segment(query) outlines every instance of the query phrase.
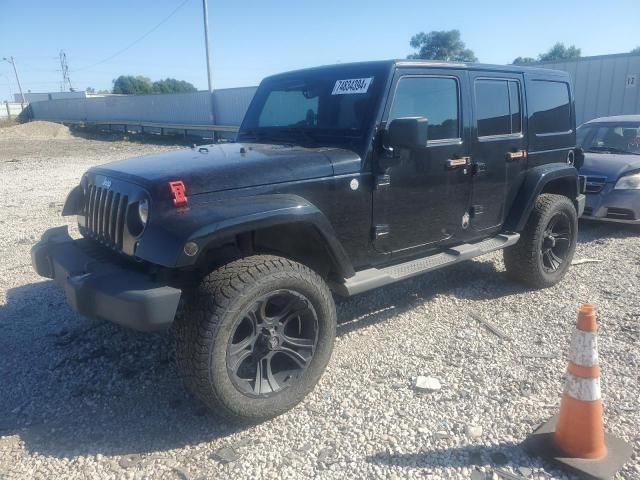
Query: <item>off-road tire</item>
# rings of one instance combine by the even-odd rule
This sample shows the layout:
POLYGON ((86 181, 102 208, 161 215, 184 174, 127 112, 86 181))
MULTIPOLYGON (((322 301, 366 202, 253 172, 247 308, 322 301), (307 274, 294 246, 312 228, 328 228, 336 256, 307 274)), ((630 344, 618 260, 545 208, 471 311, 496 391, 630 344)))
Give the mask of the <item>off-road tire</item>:
POLYGON ((233 261, 208 274, 195 289, 186 293, 184 307, 176 319, 176 361, 179 372, 187 388, 217 414, 236 422, 251 423, 265 420, 286 412, 300 402, 315 387, 329 360, 332 352, 336 325, 336 311, 330 290, 320 276, 304 265, 282 257, 267 255, 257 255, 233 261), (286 289, 297 292, 307 298, 317 314, 318 324, 317 346, 308 366, 299 380, 292 386, 267 398, 257 398, 246 395, 233 384, 226 363, 227 346, 237 320, 255 300, 268 293, 281 289, 286 289))
POLYGON ((550 194, 539 195, 518 243, 504 250, 504 261, 508 277, 537 289, 550 287, 561 281, 570 265, 575 251, 578 228, 578 222, 576 209, 570 199, 562 195, 550 194), (545 231, 551 219, 560 212, 566 214, 571 228, 570 243, 566 258, 557 271, 549 273, 543 268, 542 247, 545 231))

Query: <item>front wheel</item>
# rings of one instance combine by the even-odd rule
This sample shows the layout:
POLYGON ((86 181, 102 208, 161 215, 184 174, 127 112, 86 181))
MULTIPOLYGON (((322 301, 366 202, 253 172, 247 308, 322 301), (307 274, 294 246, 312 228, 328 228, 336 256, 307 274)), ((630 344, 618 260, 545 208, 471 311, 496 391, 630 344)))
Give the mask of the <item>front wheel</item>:
POLYGON ((208 275, 186 302, 185 311, 177 319, 177 339, 176 356, 179 370, 190 390, 211 408, 224 416, 237 421, 260 421, 281 414, 296 405, 313 389, 330 359, 335 334, 336 314, 332 296, 324 281, 314 272, 303 265, 282 257, 258 255, 231 262, 208 275))
POLYGON ((573 204, 566 196, 551 194, 541 194, 537 199, 528 221, 517 244, 504 250, 504 261, 508 275, 512 278, 535 288, 545 288, 557 284, 564 276, 572 261, 576 246, 578 226, 577 213, 573 204))

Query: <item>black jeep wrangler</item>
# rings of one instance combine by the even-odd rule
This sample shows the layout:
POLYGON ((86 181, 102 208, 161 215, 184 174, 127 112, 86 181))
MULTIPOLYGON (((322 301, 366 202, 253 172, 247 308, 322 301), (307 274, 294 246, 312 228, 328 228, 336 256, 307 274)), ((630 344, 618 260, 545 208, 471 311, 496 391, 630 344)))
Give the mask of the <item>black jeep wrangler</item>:
POLYGON ((331 355, 336 323, 333 295, 350 296, 503 248, 508 275, 535 288, 551 287, 563 278, 571 262, 584 201, 576 169, 575 118, 571 83, 566 73, 543 69, 416 61, 384 61, 320 67, 272 76, 260 83, 234 143, 223 143, 116 162, 90 169, 68 196, 62 215, 77 215, 82 239, 72 240, 64 227, 48 230, 31 253, 36 272, 61 284, 70 305, 80 313, 141 330, 155 330, 175 323, 177 365, 191 391, 217 412, 235 419, 253 421, 275 416, 296 405, 315 386, 331 355))

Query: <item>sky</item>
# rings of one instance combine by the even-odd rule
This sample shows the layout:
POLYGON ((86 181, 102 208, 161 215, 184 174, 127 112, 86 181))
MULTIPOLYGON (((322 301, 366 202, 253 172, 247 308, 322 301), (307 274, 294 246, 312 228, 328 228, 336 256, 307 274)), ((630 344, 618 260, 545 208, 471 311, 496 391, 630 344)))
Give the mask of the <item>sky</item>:
MULTIPOLYGON (((459 29, 463 40, 483 63, 506 64, 518 56, 535 57, 558 41, 581 48, 584 56, 627 52, 640 44, 640 0, 536 0, 525 2, 501 0, 460 0, 456 1, 408 0, 327 0, 308 2, 301 0, 209 0, 209 24, 214 88, 257 85, 263 77, 283 71, 326 64, 405 57, 412 52, 409 41, 413 34, 422 31, 459 29)), ((60 49, 66 53, 72 84, 76 89, 110 89, 115 78, 122 74, 143 75, 155 80, 168 77, 189 81, 199 89, 207 89, 202 9, 202 0, 112 0, 99 2, 88 0, 0 0, 0 59, 13 55, 24 92, 59 91, 62 77, 59 59, 60 49)), ((18 90, 12 66, 0 60, 0 99, 7 99, 18 90)))

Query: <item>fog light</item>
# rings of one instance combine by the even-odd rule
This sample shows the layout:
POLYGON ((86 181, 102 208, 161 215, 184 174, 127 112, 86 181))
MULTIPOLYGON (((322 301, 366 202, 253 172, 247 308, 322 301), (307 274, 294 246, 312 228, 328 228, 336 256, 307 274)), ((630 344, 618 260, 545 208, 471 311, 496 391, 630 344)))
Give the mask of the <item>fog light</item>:
POLYGON ((191 257, 196 255, 198 252, 199 248, 196 242, 187 242, 184 247, 184 252, 186 255, 191 257))

